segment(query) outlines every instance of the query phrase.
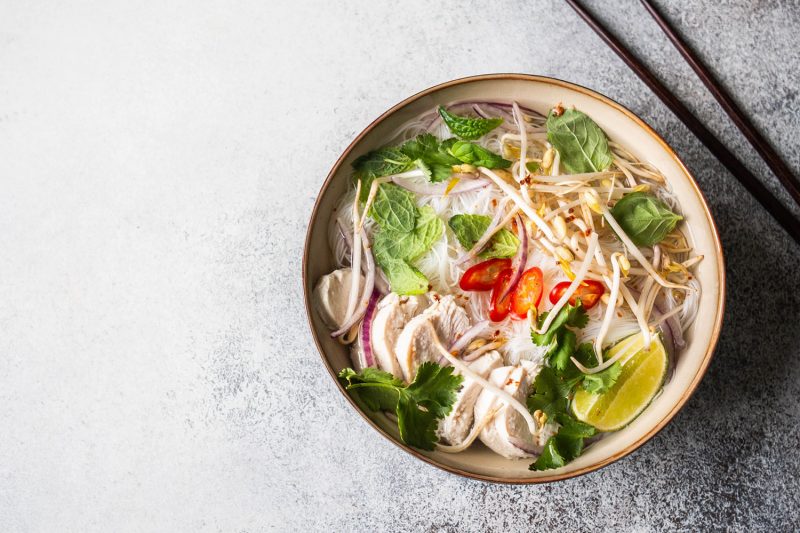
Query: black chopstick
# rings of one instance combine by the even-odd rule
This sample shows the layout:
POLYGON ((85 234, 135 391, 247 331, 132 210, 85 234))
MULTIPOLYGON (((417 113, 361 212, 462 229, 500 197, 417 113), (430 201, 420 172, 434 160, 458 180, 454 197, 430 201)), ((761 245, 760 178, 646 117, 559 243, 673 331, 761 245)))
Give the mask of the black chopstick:
POLYGON ((761 204, 799 245, 800 243, 800 223, 792 214, 713 134, 692 113, 689 109, 656 78, 649 69, 596 20, 575 0, 565 0, 603 40, 634 72, 673 112, 761 204))
POLYGON ((680 37, 649 0, 640 0, 647 10, 704 84, 734 123, 767 164, 796 203, 800 207, 800 183, 797 178, 769 143, 756 128, 724 88, 713 76, 692 50, 680 37))

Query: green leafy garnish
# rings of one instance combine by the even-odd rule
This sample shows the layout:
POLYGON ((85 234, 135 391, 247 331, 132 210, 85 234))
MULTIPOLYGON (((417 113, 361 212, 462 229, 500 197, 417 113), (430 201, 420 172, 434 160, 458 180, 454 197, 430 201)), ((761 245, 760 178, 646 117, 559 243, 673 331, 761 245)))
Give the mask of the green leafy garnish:
POLYGON ((382 229, 398 232, 410 232, 414 229, 418 212, 413 193, 393 184, 386 183, 378 187, 374 201, 369 213, 382 229))
POLYGON ((599 172, 609 167, 613 160, 606 136, 602 130, 592 119, 582 112, 572 109, 568 109, 558 116, 551 111, 546 122, 547 138, 559 152, 561 164, 569 173, 599 172))
POLYGON ((368 153, 357 158, 352 164, 355 171, 355 178, 362 181, 361 197, 361 201, 366 201, 372 182, 375 178, 404 172, 413 169, 415 165, 414 160, 396 148, 386 147, 368 153))
POLYGON ((447 151, 450 145, 447 141, 440 143, 436 137, 431 134, 426 133, 404 143, 399 149, 406 156, 413 161, 416 167, 424 171, 431 182, 440 182, 449 178, 452 173, 452 166, 462 162, 447 151))
POLYGON ((570 361, 570 357, 574 355, 576 347, 576 334, 567 327, 582 328, 587 324, 588 316, 579 300, 574 307, 568 303, 560 310, 546 332, 540 334, 535 332, 542 327, 549 313, 543 313, 539 316, 537 328, 531 330, 531 338, 533 343, 539 346, 547 346, 545 356, 550 365, 560 371, 564 371, 570 361))
POLYGON ((485 148, 477 144, 465 141, 454 141, 449 149, 449 153, 459 160, 460 162, 490 169, 501 168, 507 168, 511 166, 512 162, 507 160, 485 148))
POLYGON ((414 229, 409 232, 396 231, 382 227, 374 236, 373 251, 376 261, 388 278, 392 291, 401 295, 422 294, 428 291, 428 279, 410 263, 428 251, 441 236, 444 230, 444 224, 432 208, 426 206, 417 210, 417 214, 414 229))
POLYGON ((458 116, 450 113, 443 106, 439 106, 439 113, 451 133, 460 139, 467 140, 473 140, 478 139, 497 127, 503 122, 503 118, 495 118, 487 119, 458 116))
POLYGON ((662 241, 676 226, 683 217, 672 212, 664 202, 653 195, 643 192, 635 192, 624 195, 611 210, 611 214, 634 243, 638 246, 652 246, 662 241))
MULTIPOLYGON (((449 219, 448 224, 461 245, 467 250, 471 249, 483 235, 491 223, 491 217, 483 215, 465 214, 457 214, 449 219)), ((513 257, 517 252, 519 240, 514 233, 506 229, 500 229, 489 241, 479 256, 484 259, 513 257)))
POLYGON ((371 368, 366 368, 359 373, 347 367, 339 373, 339 378, 348 390, 354 391, 371 411, 394 411, 397 416, 401 439, 407 444, 425 450, 433 450, 437 441, 436 432, 438 421, 449 414, 456 400, 457 392, 464 378, 459 375, 453 375, 453 367, 440 367, 437 363, 426 362, 419 367, 414 381, 406 386, 403 381, 386 372, 371 368))

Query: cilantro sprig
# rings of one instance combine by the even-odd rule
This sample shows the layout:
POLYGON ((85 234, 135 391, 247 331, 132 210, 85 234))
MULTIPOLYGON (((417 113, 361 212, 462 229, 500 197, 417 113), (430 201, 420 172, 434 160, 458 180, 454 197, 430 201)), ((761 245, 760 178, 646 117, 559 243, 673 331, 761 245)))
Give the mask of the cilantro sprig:
POLYGON ((537 376, 526 405, 531 412, 541 411, 548 420, 552 420, 560 425, 558 432, 547 440, 542 454, 530 466, 530 470, 543 470, 561 467, 579 456, 583 449, 585 439, 594 436, 597 432, 595 428, 574 418, 569 411, 569 405, 576 389, 580 387, 590 392, 601 394, 614 385, 621 372, 621 366, 618 362, 603 371, 593 374, 584 374, 572 360, 573 356, 583 367, 594 367, 598 363, 593 347, 589 342, 576 346, 577 337, 573 329, 585 327, 588 317, 579 299, 575 306, 568 304, 562 308, 544 333, 537 333, 547 319, 547 312, 541 315, 536 329, 532 329, 531 337, 534 344, 547 347, 545 357, 548 364, 537 376))
POLYGON ((371 411, 393 411, 397 415, 401 439, 407 444, 425 450, 433 450, 437 441, 436 432, 439 420, 450 414, 463 380, 462 376, 453 374, 453 367, 442 367, 432 362, 426 362, 419 367, 414 381, 407 386, 403 381, 389 373, 373 368, 365 368, 359 373, 348 367, 339 372, 339 378, 348 390, 355 391, 358 396, 371 411))

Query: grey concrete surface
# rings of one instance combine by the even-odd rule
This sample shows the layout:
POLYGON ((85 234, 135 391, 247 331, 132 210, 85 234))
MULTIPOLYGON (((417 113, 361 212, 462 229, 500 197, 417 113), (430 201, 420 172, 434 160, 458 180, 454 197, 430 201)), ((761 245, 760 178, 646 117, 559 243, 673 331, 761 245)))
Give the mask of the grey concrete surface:
MULTIPOLYGON (((799 249, 683 126, 562 2, 325 2, 102 1, 61 2, 4 2, 0 19, 0 531, 788 531, 800 529, 800 390, 799 249), (347 405, 320 362, 307 329, 301 298, 300 266, 304 232, 317 192, 334 160, 356 134, 385 109, 412 93, 448 79, 488 72, 528 72, 559 77, 602 91, 642 116, 673 145, 700 181, 719 223, 727 257, 729 292, 724 330, 714 361, 699 389, 674 422, 638 452, 594 474, 547 486, 499 486, 462 479, 416 461, 372 431, 347 405)), ((732 1, 660 3, 794 168, 800 172, 800 3, 732 1)), ((777 191, 778 185, 635 0, 591 2, 592 6, 765 182, 777 191)))

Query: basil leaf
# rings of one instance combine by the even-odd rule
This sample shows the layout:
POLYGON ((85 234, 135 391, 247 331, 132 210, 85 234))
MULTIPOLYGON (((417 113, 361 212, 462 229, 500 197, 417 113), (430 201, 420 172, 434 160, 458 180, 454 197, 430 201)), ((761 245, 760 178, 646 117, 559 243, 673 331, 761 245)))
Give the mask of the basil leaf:
POLYGON ((560 157, 560 164, 570 173, 598 172, 607 168, 611 165, 613 159, 605 133, 592 119, 582 112, 572 109, 566 109, 561 115, 557 116, 551 111, 546 121, 547 135, 548 140, 558 150, 560 157))
POLYGON ((386 147, 370 152, 357 158, 352 164, 355 171, 355 178, 362 181, 361 200, 366 201, 372 182, 375 178, 403 172, 410 170, 414 167, 414 160, 396 148, 386 147))
POLYGON ((624 195, 611 210, 611 214, 631 240, 638 246, 651 246, 663 240, 676 226, 683 217, 672 212, 663 201, 650 194, 642 192, 635 192, 624 195))
POLYGON ((439 106, 439 113, 449 130, 457 137, 464 140, 473 140, 478 139, 497 127, 503 122, 503 118, 495 118, 487 119, 458 116, 450 113, 442 106, 439 106))
MULTIPOLYGON (((450 218, 448 224, 461 244, 466 250, 470 250, 484 234, 491 223, 492 218, 484 215, 458 214, 450 218)), ((515 234, 506 229, 500 229, 489 241, 479 256, 486 259, 495 258, 507 258, 512 257, 518 252, 519 240, 515 234)))
POLYGON ((490 169, 499 168, 507 168, 511 166, 511 162, 483 147, 479 145, 465 141, 455 141, 449 149, 449 153, 461 162, 472 165, 485 167, 490 169))
POLYGON ((370 214, 383 229, 399 232, 411 232, 414 228, 418 212, 413 193, 393 184, 386 183, 381 185, 378 189, 371 209, 370 214))
POLYGON ((395 259, 413 261, 428 251, 441 236, 444 230, 444 224, 431 207, 425 206, 419 210, 414 230, 410 232, 399 232, 382 229, 377 232, 374 238, 373 248, 374 254, 395 259))

